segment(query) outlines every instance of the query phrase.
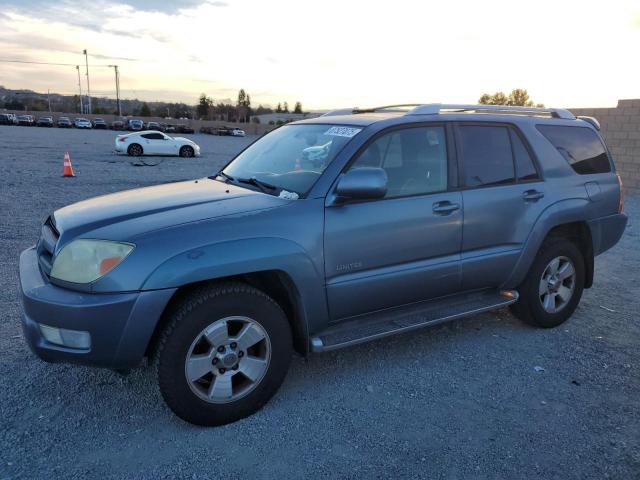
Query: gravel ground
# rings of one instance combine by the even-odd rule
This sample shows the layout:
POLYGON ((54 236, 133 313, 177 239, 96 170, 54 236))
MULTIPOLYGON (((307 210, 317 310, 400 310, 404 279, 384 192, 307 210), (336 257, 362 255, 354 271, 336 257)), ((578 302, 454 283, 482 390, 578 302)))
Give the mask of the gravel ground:
POLYGON ((110 371, 41 362, 28 351, 21 334, 17 267, 19 252, 36 242, 41 220, 56 208, 95 195, 135 187, 202 176, 215 172, 229 157, 253 139, 192 135, 204 150, 201 159, 166 158, 156 167, 134 167, 129 158, 112 155, 114 132, 0 127, 0 206, 0 312, 0 479, 99 478, 324 478, 565 479, 640 478, 640 338, 638 270, 640 266, 637 225, 640 215, 640 197, 626 197, 630 224, 620 244, 597 259, 595 287, 587 291, 571 321, 553 330, 530 329, 503 310, 304 360, 297 357, 281 390, 261 412, 236 424, 210 429, 191 426, 174 417, 162 402, 151 371, 143 367, 126 376, 110 371), (70 152, 77 179, 60 178, 64 149, 70 152))

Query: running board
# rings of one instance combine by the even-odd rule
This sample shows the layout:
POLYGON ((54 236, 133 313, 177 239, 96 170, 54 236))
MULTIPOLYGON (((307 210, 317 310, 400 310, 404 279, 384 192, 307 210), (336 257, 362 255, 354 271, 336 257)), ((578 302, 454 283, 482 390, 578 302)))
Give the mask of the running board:
POLYGON ((312 352, 325 352, 373 340, 456 319, 504 307, 517 301, 519 296, 517 291, 511 290, 507 291, 485 290, 451 296, 360 316, 332 325, 318 334, 311 337, 310 346, 312 352))

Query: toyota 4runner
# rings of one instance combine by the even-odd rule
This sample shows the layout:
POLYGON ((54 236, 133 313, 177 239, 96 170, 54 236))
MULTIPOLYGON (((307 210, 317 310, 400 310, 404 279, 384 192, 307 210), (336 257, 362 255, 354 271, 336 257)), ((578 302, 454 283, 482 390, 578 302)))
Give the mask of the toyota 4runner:
POLYGON ((594 257, 617 243, 626 227, 621 183, 594 118, 577 118, 566 110, 495 106, 431 104, 342 111, 282 126, 253 143, 212 177, 121 192, 86 200, 55 211, 44 223, 38 244, 20 254, 20 273, 24 313, 23 327, 29 347, 42 359, 124 369, 136 366, 147 356, 156 367, 160 390, 169 407, 181 418, 200 425, 220 425, 250 415, 266 403, 283 382, 294 350, 303 355, 330 350, 506 306, 519 318, 537 327, 555 327, 569 318, 594 277, 594 257))

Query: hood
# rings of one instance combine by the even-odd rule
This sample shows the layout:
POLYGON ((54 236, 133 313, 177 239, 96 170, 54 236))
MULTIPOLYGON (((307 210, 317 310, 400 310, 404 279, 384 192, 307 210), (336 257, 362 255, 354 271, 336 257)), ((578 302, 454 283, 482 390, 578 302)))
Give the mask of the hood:
POLYGON ((184 137, 173 137, 174 141, 175 140, 183 141, 189 143, 194 144, 196 143, 192 140, 184 137))
POLYGON ((79 235, 89 238, 101 238, 124 241, 146 232, 179 224, 277 207, 288 204, 287 200, 207 178, 174 183, 125 191, 93 198, 67 206, 54 212, 53 218, 60 235, 58 249, 79 235))

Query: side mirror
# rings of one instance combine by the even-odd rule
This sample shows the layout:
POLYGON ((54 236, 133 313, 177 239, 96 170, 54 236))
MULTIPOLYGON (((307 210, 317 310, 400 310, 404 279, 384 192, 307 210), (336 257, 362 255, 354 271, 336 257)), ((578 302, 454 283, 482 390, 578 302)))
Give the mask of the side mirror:
POLYGON ((360 168, 356 168, 345 173, 339 181, 336 190, 337 198, 343 201, 348 200, 377 199, 384 197, 387 191, 387 175, 384 169, 373 167, 364 167, 360 168))

